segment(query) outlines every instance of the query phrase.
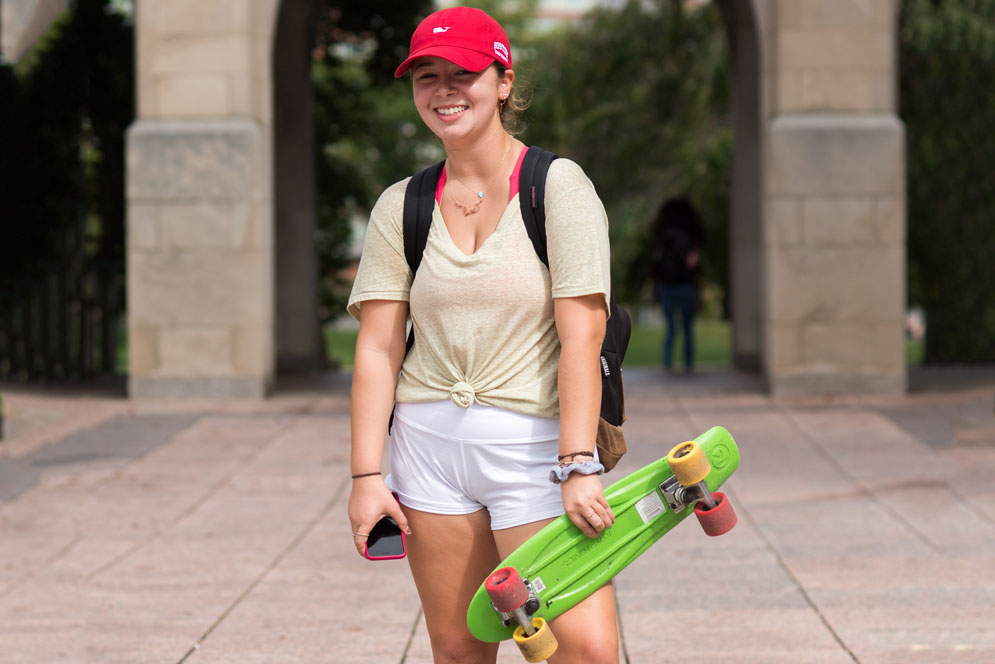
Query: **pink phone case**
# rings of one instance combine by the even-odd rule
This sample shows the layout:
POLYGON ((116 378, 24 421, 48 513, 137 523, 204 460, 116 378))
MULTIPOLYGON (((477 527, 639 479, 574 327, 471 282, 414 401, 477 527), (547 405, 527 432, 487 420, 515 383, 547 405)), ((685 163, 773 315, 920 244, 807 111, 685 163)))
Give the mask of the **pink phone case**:
POLYGON ((402 559, 406 557, 406 547, 405 536, 402 530, 401 534, 402 542, 402 546, 403 552, 399 555, 389 556, 371 557, 368 552, 364 552, 365 556, 368 560, 375 561, 402 559))
MULTIPOLYGON (((400 555, 373 557, 370 556, 366 547, 364 547, 364 554, 367 559, 373 561, 390 560, 403 559, 406 555, 406 536, 402 529, 400 532, 402 545, 402 552, 400 555)), ((399 502, 399 497, 396 492, 392 492, 395 499, 399 502)))

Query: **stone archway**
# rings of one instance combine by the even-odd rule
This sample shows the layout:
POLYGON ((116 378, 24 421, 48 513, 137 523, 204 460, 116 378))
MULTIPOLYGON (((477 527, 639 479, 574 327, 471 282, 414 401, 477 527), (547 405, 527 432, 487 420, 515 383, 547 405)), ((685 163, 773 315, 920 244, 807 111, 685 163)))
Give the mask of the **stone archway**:
POLYGON ((733 154, 730 203, 730 308, 733 321, 733 362, 736 367, 751 371, 762 371, 764 350, 763 337, 764 308, 762 271, 764 262, 762 235, 763 226, 762 193, 764 189, 762 78, 761 30, 755 4, 749 0, 720 0, 719 4, 725 25, 732 55, 733 109, 733 154))
POLYGON ((272 126, 272 47, 278 0, 227 2, 223 0, 178 0, 167 3, 136 3, 137 118, 128 135, 128 298, 129 392, 132 397, 260 397, 268 392, 274 376, 274 252, 272 126))
POLYGON ((314 106, 310 71, 312 55, 310 49, 320 4, 311 0, 282 0, 278 12, 273 45, 273 99, 275 239, 275 347, 276 369, 279 373, 305 373, 318 371, 324 363, 318 306, 320 269, 315 245, 316 209, 317 204, 313 124, 314 106))
MULTIPOLYGON (((734 350, 737 364, 762 368, 772 393, 900 392, 905 389, 903 314, 905 300, 904 132, 896 113, 896 40, 898 0, 719 0, 734 52, 735 144, 732 205, 734 350)), ((292 174, 295 153, 310 139, 273 117, 274 85, 301 89, 292 51, 278 50, 274 67, 273 44, 299 30, 307 0, 232 2, 225 0, 175 0, 168 3, 137 3, 138 118, 128 139, 128 267, 130 394, 134 397, 259 397, 270 389, 280 354, 290 364, 309 361, 317 329, 307 311, 310 293, 286 301, 283 295, 315 273, 311 266, 285 259, 308 251, 308 206, 302 201, 285 207, 274 190, 307 196, 308 186, 292 174), (288 308, 277 311, 277 291, 288 308)))
POLYGON ((906 387, 903 316, 905 301, 905 209, 904 128, 897 116, 897 19, 899 0, 876 2, 821 0, 720 0, 734 58, 734 149, 732 211, 732 305, 735 327, 734 352, 737 365, 762 368, 769 390, 775 394, 811 394, 853 392, 901 393, 906 387))

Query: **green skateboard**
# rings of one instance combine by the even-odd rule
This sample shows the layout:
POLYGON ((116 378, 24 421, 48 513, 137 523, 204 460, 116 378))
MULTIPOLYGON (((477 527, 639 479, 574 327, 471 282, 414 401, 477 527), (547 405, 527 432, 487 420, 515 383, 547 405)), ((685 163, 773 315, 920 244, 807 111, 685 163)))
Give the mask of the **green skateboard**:
POLYGON ((730 477, 739 464, 739 451, 731 435, 723 427, 714 427, 694 440, 675 446, 668 455, 628 475, 604 490, 616 522, 596 539, 589 538, 572 524, 566 515, 557 518, 511 553, 477 591, 468 608, 467 623, 474 637, 491 643, 513 638, 529 662, 541 662, 556 652, 556 642, 546 624, 577 604, 605 584, 693 511, 708 535, 722 535, 734 526, 737 518, 723 493, 711 493, 730 477))

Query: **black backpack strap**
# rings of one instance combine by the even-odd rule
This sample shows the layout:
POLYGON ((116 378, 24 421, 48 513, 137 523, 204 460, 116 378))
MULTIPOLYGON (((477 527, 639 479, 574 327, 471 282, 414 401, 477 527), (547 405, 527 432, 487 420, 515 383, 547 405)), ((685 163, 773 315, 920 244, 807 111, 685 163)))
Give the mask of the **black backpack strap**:
MULTIPOLYGON (((444 160, 415 174, 406 186, 402 217, 404 250, 406 261, 412 272, 412 281, 420 264, 430 230, 435 202, 435 194, 442 169, 445 164, 444 160)), ((406 352, 409 352, 414 342, 413 328, 407 337, 406 352)))
POLYGON ((414 277, 419 265, 427 242, 435 201, 435 192, 445 160, 414 174, 406 187, 403 211, 403 233, 405 257, 414 277))
MULTIPOLYGON (((409 181, 405 191, 402 216, 402 227, 405 258, 412 273, 412 281, 421 261, 431 225, 435 202, 435 193, 445 160, 444 160, 415 174, 409 181)), ((414 331, 412 327, 407 337, 405 355, 409 353, 414 343, 414 331)), ((391 432, 394 416, 393 408, 388 423, 388 436, 391 432)))
POLYGON ((528 234, 538 257, 548 267, 548 258, 545 225, 545 215, 544 202, 546 177, 551 163, 558 155, 532 145, 527 151, 522 164, 519 181, 519 194, 521 213, 528 234))

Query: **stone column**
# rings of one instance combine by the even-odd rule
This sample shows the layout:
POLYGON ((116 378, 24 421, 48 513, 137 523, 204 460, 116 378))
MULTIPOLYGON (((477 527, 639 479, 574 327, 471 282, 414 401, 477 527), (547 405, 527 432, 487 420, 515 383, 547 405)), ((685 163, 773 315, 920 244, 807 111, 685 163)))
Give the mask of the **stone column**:
POLYGON ((132 397, 229 398, 264 396, 274 377, 274 298, 271 106, 271 48, 277 0, 154 0, 136 3, 138 118, 128 134, 128 292, 129 390, 132 397))
POLYGON ((905 212, 904 127, 896 115, 896 0, 780 0, 774 8, 774 32, 769 43, 773 57, 768 71, 770 87, 765 203, 766 305, 765 372, 773 394, 860 392, 900 393, 906 384, 903 325, 905 297, 905 212))
POLYGON ((760 20, 749 0, 719 0, 730 46, 732 60, 733 110, 733 149, 730 206, 730 306, 733 325, 733 362, 736 367, 757 372, 762 368, 764 330, 762 212, 763 196, 763 116, 761 87, 760 20))
POLYGON ((277 23, 274 51, 274 137, 276 257, 276 364, 279 372, 305 373, 320 370, 325 362, 318 313, 319 301, 319 267, 315 244, 316 218, 316 191, 312 86, 310 76, 311 46, 320 3, 310 0, 283 0, 277 23))

